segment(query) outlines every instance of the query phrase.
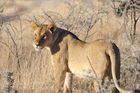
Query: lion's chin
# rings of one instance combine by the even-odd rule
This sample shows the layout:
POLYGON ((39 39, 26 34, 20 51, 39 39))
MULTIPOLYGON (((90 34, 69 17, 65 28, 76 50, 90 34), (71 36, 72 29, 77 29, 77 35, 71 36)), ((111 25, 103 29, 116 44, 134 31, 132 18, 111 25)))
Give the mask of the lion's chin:
POLYGON ((39 48, 35 48, 35 52, 36 51, 38 52, 42 50, 39 48))
POLYGON ((40 51, 44 48, 43 47, 39 46, 36 46, 34 43, 33 46, 34 47, 36 51, 40 51))

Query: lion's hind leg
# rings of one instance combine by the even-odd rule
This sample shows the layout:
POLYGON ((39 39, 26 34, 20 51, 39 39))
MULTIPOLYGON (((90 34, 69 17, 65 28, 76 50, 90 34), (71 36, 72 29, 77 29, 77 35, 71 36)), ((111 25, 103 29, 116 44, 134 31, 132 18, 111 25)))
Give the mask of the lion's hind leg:
POLYGON ((97 80, 93 81, 92 86, 93 93, 102 93, 101 87, 102 89, 101 85, 102 86, 100 81, 95 81, 97 80))

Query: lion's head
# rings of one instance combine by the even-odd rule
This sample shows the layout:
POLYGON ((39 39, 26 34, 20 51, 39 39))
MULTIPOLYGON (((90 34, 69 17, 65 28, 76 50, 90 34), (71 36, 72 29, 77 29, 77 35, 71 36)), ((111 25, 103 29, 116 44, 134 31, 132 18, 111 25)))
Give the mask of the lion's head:
POLYGON ((53 35, 57 27, 55 27, 57 26, 53 24, 39 25, 35 23, 30 24, 32 25, 32 28, 34 32, 34 40, 33 45, 34 47, 37 51, 44 48, 45 47, 50 47, 53 39, 53 35))

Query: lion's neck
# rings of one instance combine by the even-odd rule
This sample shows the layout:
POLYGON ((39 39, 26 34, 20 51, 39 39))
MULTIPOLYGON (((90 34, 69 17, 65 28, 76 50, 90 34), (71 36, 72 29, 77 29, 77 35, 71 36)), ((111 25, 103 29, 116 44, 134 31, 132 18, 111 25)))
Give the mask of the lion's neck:
POLYGON ((53 42, 50 48, 52 55, 53 55, 58 52, 66 48, 69 42, 70 43, 71 43, 76 40, 77 41, 82 42, 77 36, 70 32, 60 28, 57 28, 56 32, 53 37, 53 42))
POLYGON ((52 55, 57 54, 55 53, 59 52, 61 47, 65 45, 64 44, 63 42, 66 40, 64 40, 65 36, 65 30, 58 28, 57 29, 54 35, 53 36, 53 40, 52 44, 50 48, 52 55))

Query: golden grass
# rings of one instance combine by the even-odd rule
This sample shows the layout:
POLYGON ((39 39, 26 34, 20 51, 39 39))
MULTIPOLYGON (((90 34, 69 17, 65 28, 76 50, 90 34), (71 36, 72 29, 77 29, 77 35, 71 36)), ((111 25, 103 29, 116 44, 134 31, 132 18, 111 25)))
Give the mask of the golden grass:
MULTIPOLYGON (((37 21, 40 23, 45 23, 49 20, 48 16, 44 15, 40 7, 36 12, 36 8, 32 8, 32 12, 28 14, 23 12, 22 11, 23 15, 19 15, 15 20, 10 20, 3 23, 0 32, 0 90, 4 92, 5 87, 8 87, 8 83, 7 78, 3 75, 8 72, 12 72, 13 74, 12 78, 14 79, 13 85, 11 91, 16 91, 16 90, 20 93, 51 93, 53 90, 54 79, 53 76, 53 72, 50 60, 50 54, 48 50, 44 49, 40 52, 35 52, 32 45, 33 38, 30 26, 30 21, 37 21), (36 14, 35 16, 34 18, 34 14, 36 14)), ((106 39, 116 42, 119 47, 122 55, 121 62, 122 60, 121 71, 121 76, 120 83, 123 87, 130 88, 140 88, 140 79, 139 81, 140 71, 139 67, 140 65, 140 39, 139 30, 138 29, 136 39, 132 43, 129 37, 130 25, 130 21, 128 22, 127 29, 125 29, 122 27, 124 20, 123 18, 117 18, 113 13, 109 6, 105 6, 104 10, 109 12, 102 13, 98 15, 98 11, 96 11, 100 9, 100 6, 96 7, 92 12, 88 6, 87 7, 90 11, 86 11, 84 15, 78 15, 82 9, 86 9, 86 6, 83 8, 82 4, 89 4, 85 3, 80 4, 76 3, 76 10, 72 14, 68 14, 68 10, 66 10, 66 15, 61 18, 58 12, 55 16, 54 11, 50 13, 55 22, 60 26, 73 32, 81 38, 82 40, 91 41, 98 39, 106 39), (90 31, 87 29, 89 25, 93 26, 90 31), (89 36, 85 39, 87 30, 89 36), (93 19, 92 19, 91 15, 94 15, 93 19), (91 18, 93 23, 90 23, 91 18), (98 18, 100 20, 94 20, 98 18), (125 60, 129 58, 131 60, 125 60), (90 20, 87 19, 89 16, 90 20)), ((74 77, 73 88, 73 93, 89 93, 91 90, 91 84, 89 81, 82 79, 77 78, 79 77, 74 77)), ((59 9, 63 8, 64 4, 63 2, 63 6, 56 6, 60 8, 59 9)), ((140 28, 140 23, 138 23, 137 29, 140 28)), ((49 8, 43 5, 44 9, 49 8)), ((22 3, 28 2, 23 0, 22 3)), ((7 11, 12 12, 11 9, 7 11)), ((12 4, 11 7, 15 7, 12 4)), ((38 7, 37 5, 33 7, 38 7)), ((2 14, 4 15, 4 11, 2 14)), ((73 4, 74 3, 68 3, 73 4)), ((34 2, 36 1, 31 1, 34 2)))

